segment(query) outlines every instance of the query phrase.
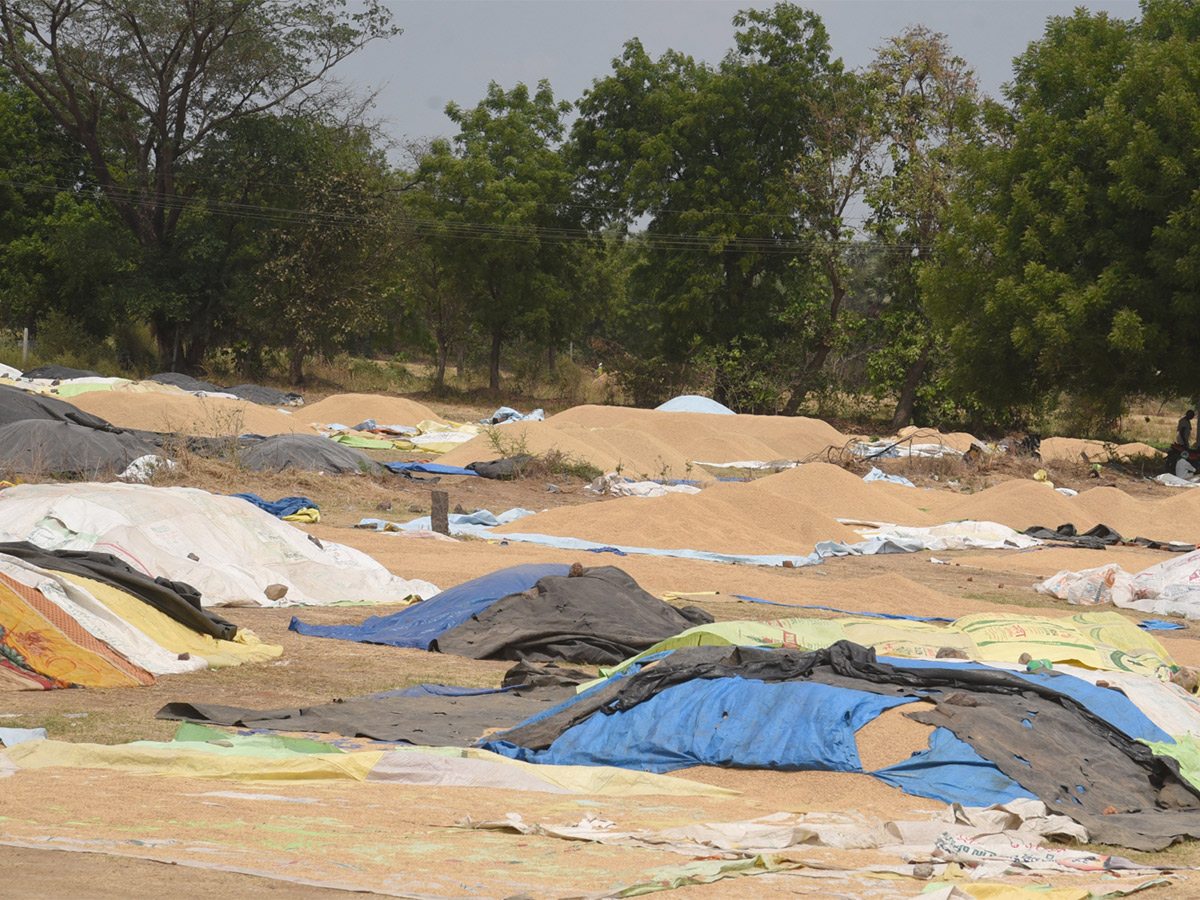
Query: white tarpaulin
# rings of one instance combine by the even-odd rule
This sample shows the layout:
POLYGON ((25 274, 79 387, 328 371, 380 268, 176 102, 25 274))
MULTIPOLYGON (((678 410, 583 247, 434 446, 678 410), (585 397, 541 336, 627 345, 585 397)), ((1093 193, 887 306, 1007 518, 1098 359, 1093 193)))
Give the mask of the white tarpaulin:
POLYGON ((1180 615, 1192 619, 1200 618, 1200 549, 1149 567, 1132 576, 1115 564, 1077 572, 1064 570, 1035 586, 1036 591, 1075 603, 1089 605, 1112 603, 1117 606, 1160 615, 1180 615))
POLYGON ((700 492, 700 488, 689 484, 666 484, 650 481, 630 481, 615 473, 611 473, 595 479, 585 490, 595 493, 621 497, 630 496, 647 498, 660 497, 670 493, 683 493, 692 494, 700 492))
POLYGON ((987 521, 958 521, 930 527, 912 527, 881 523, 865 523, 839 518, 838 521, 851 527, 866 539, 888 539, 898 541, 919 541, 922 549, 934 551, 990 549, 1024 549, 1039 545, 1040 541, 999 523, 987 521))
POLYGON ((0 527, 6 540, 27 540, 45 549, 93 550, 113 554, 141 572, 188 583, 200 590, 205 606, 271 606, 324 605, 347 601, 401 603, 414 596, 425 600, 439 591, 427 581, 399 579, 368 555, 344 545, 313 540, 305 532, 236 497, 216 495, 190 488, 91 483, 63 485, 19 485, 0 492, 0 527), (270 601, 263 591, 272 584, 287 587, 286 595, 270 601))

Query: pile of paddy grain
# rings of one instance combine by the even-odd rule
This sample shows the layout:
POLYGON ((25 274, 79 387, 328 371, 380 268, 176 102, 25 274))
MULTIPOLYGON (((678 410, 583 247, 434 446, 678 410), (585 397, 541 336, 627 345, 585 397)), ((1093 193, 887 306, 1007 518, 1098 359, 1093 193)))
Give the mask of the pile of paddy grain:
POLYGON ((1143 457, 1162 457, 1162 453, 1149 445, 1138 442, 1115 445, 1095 440, 1087 440, 1061 437, 1047 438, 1041 442, 1039 453, 1044 461, 1057 461, 1085 463, 1117 461, 1125 459, 1143 457))
MULTIPOLYGON (((715 477, 698 466, 697 462, 719 463, 802 459, 845 444, 848 438, 821 420, 797 417, 734 415, 724 416, 587 405, 566 410, 540 423, 522 423, 503 426, 496 431, 504 446, 540 455, 554 449, 608 472, 617 471, 629 478, 667 478, 712 481, 715 477)), ((463 465, 497 455, 492 441, 483 436, 441 458, 446 464, 463 465)))
POLYGON ((966 452, 973 444, 978 443, 977 439, 971 434, 963 432, 942 433, 936 429, 920 428, 913 426, 909 426, 900 430, 894 440, 918 445, 923 444, 939 445, 961 453, 966 452))
POLYGON ((305 406, 300 414, 305 422, 323 426, 335 423, 351 427, 373 418, 379 427, 395 425, 415 426, 420 422, 428 420, 446 422, 445 418, 437 415, 423 404, 405 398, 372 394, 351 393, 330 396, 318 402, 305 406))
POLYGON ((1076 497, 1067 497, 1040 483, 1030 480, 1011 480, 970 495, 959 495, 931 492, 930 514, 945 521, 967 519, 995 521, 1019 530, 1038 525, 1054 528, 1069 522, 1082 532, 1103 523, 1127 538, 1142 536, 1158 540, 1193 542, 1200 540, 1200 498, 1190 491, 1144 500, 1132 496, 1115 487, 1097 487, 1081 492, 1076 497))
POLYGON ((709 485, 696 495, 673 494, 658 498, 623 498, 602 503, 549 510, 496 529, 496 533, 539 533, 620 545, 666 549, 688 549, 741 555, 807 555, 819 541, 830 540, 853 542, 860 539, 857 534, 817 508, 763 489, 770 478, 748 483, 732 482, 709 485))
POLYGON ((694 465, 692 460, 655 436, 627 428, 589 428, 570 422, 556 422, 552 419, 544 422, 523 422, 498 426, 441 456, 438 461, 448 465, 465 466, 471 463, 524 453, 542 456, 554 451, 564 454, 572 461, 588 463, 605 473, 618 472, 634 480, 657 479, 687 479, 705 481, 715 480, 713 476, 694 465))
POLYGON ((266 435, 313 432, 301 412, 290 413, 244 401, 211 397, 201 398, 186 393, 93 391, 78 395, 70 400, 74 405, 119 427, 156 432, 217 437, 251 433, 266 435))

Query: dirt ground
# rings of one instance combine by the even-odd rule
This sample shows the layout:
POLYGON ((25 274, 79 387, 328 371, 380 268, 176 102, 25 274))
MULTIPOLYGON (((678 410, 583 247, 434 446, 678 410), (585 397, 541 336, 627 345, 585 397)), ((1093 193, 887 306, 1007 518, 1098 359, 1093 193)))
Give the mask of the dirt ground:
MULTIPOLYGON (((263 790, 297 802, 321 802, 320 814, 298 817, 281 803, 225 809, 193 798, 226 786, 186 779, 150 778, 40 770, 0 781, 0 831, 6 835, 39 825, 73 835, 72 853, 52 851, 45 842, 0 839, 0 898, 222 896, 334 897, 335 888, 263 877, 267 864, 243 866, 256 875, 168 863, 157 845, 110 847, 87 827, 114 821, 115 809, 129 803, 127 829, 154 827, 156 837, 186 842, 237 834, 266 859, 305 848, 300 838, 269 842, 263 834, 308 834, 315 828, 385 843, 390 828, 405 852, 372 860, 371 866, 395 866, 391 892, 400 897, 582 897, 583 885, 596 892, 644 871, 684 861, 663 852, 637 858, 559 841, 468 833, 466 842, 453 827, 461 818, 521 812, 572 822, 592 807, 623 821, 733 821, 781 811, 850 811, 876 821, 932 815, 941 805, 902 794, 866 776, 695 769, 676 774, 743 792, 737 799, 683 801, 653 798, 557 803, 512 792, 370 784, 236 785, 240 792, 263 790)), ((1161 552, 1128 547, 897 555, 834 559, 814 568, 770 568, 643 556, 614 557, 471 539, 446 542, 354 529, 362 517, 405 520, 429 511, 431 490, 448 491, 451 509, 534 509, 612 502, 584 491, 585 481, 565 475, 505 482, 453 476, 434 484, 388 477, 258 474, 197 460, 167 481, 227 492, 252 490, 268 498, 302 493, 321 504, 322 523, 304 528, 322 540, 340 541, 370 554, 399 576, 424 578, 443 588, 515 563, 552 562, 620 565, 651 593, 681 592, 720 619, 772 620, 791 615, 836 616, 839 612, 797 607, 828 606, 838 610, 955 617, 975 612, 1007 611, 1059 617, 1077 611, 1031 591, 1031 584, 1063 568, 1085 568, 1116 560, 1132 572, 1167 557, 1161 552), (789 608, 738 600, 734 593, 793 606, 789 608)), ((293 616, 313 623, 352 623, 399 608, 358 605, 288 609, 227 609, 221 614, 285 650, 280 659, 268 664, 161 677, 151 688, 11 693, 0 700, 0 726, 46 727, 52 738, 105 743, 169 739, 177 724, 153 718, 164 703, 187 700, 258 708, 319 703, 427 682, 474 686, 496 686, 510 664, 301 636, 286 629, 293 616)), ((875 857, 812 853, 804 873, 764 875, 676 889, 678 897, 918 897, 924 883, 864 878, 821 867, 875 864, 875 857)), ((860 753, 876 767, 906 758, 924 737, 923 727, 892 716, 859 733, 860 753)), ((1187 626, 1158 636, 1177 662, 1200 667, 1200 627, 1187 626)), ((1178 866, 1200 864, 1196 844, 1137 858, 1178 866)), ((1195 877, 1155 888, 1146 895, 1178 900, 1200 896, 1195 877)), ((1108 473, 1105 477, 1136 497, 1151 491, 1143 482, 1108 473)), ((1059 471, 1058 483, 1089 487, 1085 469, 1059 471)), ((944 489, 945 472, 909 468, 909 474, 944 489)), ((357 864, 330 851, 329 859, 349 872, 357 864)), ((1071 886, 1081 879, 1056 876, 1043 882, 1071 886)))

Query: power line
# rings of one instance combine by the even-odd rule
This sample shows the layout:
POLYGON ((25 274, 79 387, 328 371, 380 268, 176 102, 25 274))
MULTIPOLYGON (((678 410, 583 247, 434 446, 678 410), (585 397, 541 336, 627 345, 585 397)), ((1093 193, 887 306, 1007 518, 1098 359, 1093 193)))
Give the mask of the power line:
MULTIPOLYGON (((768 255, 803 255, 815 248, 830 247, 872 249, 911 254, 915 250, 929 249, 931 245, 911 242, 867 242, 855 240, 825 240, 796 237, 746 237, 646 230, 623 235, 647 250, 680 250, 750 252, 768 255)), ((485 240, 525 244, 593 241, 602 233, 591 229, 540 225, 519 225, 438 218, 418 218, 410 215, 398 220, 398 224, 423 237, 436 239, 485 240)), ((181 197, 161 196, 156 198, 156 207, 163 211, 182 211, 187 208, 203 207, 210 214, 277 225, 309 225, 353 228, 368 224, 373 218, 362 214, 320 211, 209 199, 195 200, 181 197)), ((85 187, 118 201, 140 203, 146 199, 142 192, 112 186, 107 188, 96 184, 46 184, 0 179, 0 184, 29 191, 53 194, 85 187)), ((545 208, 573 208, 569 205, 536 204, 545 208)), ((685 211, 700 215, 709 215, 695 211, 685 211)))

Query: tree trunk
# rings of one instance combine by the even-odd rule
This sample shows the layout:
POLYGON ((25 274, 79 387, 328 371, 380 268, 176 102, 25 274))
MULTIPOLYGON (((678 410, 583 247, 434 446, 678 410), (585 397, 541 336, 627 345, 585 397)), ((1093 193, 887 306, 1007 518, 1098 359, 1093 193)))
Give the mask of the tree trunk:
POLYGON ((503 337, 503 328, 497 328, 492 331, 492 341, 489 359, 489 391, 498 392, 500 387, 500 360, 503 337))
POLYGON ((892 430, 897 431, 912 424, 912 415, 916 397, 916 392, 927 370, 932 348, 931 343, 926 343, 915 361, 906 374, 892 420, 892 430))
POLYGON ((444 387, 446 364, 447 366, 448 348, 447 342, 439 342, 437 357, 437 364, 434 384, 436 391, 440 392, 444 387))
POLYGON ((552 375, 556 370, 556 366, 557 354, 555 345, 551 343, 548 349, 548 370, 552 375))
POLYGON ((208 344, 207 337, 194 337, 183 349, 182 357, 183 361, 183 371, 194 375, 202 371, 208 344))
POLYGON ((813 376, 822 370, 832 349, 833 337, 846 291, 835 263, 826 268, 831 288, 831 299, 828 324, 826 332, 798 378, 793 382, 789 399, 783 410, 783 415, 796 415, 798 410, 813 382, 813 376))
POLYGON ((466 354, 465 343, 461 342, 457 344, 456 353, 456 372, 459 379, 463 378, 465 371, 465 358, 466 354))
POLYGON ((290 358, 289 369, 289 376, 290 384, 294 386, 302 386, 304 383, 304 377, 303 366, 305 354, 304 349, 298 348, 293 350, 290 358))
POLYGON ((824 343, 817 347, 816 353, 812 356, 799 376, 793 381, 789 398, 783 409, 782 414, 792 416, 796 415, 812 384, 813 376, 823 368, 826 360, 832 348, 828 343, 824 343))

